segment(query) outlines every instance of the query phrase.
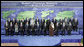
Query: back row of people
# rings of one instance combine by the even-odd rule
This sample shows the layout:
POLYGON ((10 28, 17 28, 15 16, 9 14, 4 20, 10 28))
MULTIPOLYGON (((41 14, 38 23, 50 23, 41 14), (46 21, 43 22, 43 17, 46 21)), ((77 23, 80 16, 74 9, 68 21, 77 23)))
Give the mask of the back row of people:
POLYGON ((25 31, 27 35, 30 35, 32 32, 32 35, 36 35, 34 34, 40 35, 42 31, 43 33, 44 31, 44 35, 47 35, 47 31, 50 33, 48 34, 52 36, 52 34, 55 34, 53 33, 54 31, 57 36, 58 35, 58 31, 61 31, 63 36, 64 35, 66 30, 68 33, 68 35, 69 33, 70 35, 72 30, 76 30, 77 31, 78 26, 78 22, 77 18, 66 18, 58 20, 54 19, 50 20, 49 17, 45 22, 45 19, 40 19, 42 20, 38 19, 38 16, 37 19, 33 19, 32 17, 32 19, 28 19, 28 17, 26 20, 22 19, 22 20, 12 18, 14 19, 12 20, 10 20, 10 18, 7 20, 5 25, 6 35, 10 35, 9 34, 13 35, 15 32, 15 34, 19 34, 19 33, 23 35, 24 35, 25 31), (31 32, 31 33, 30 34, 30 32, 31 32), (37 33, 36 34, 36 32, 37 32, 37 33))

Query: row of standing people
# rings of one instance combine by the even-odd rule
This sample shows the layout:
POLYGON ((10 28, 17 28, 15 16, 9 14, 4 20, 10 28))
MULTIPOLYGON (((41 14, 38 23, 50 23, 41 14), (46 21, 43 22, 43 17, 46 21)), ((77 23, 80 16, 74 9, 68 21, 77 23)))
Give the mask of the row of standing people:
POLYGON ((13 20, 10 20, 10 17, 6 22, 5 26, 6 34, 7 35, 11 34, 12 36, 14 33, 17 34, 21 33, 23 36, 25 31, 27 35, 31 35, 30 34, 31 31, 32 35, 35 35, 37 31, 37 35, 40 35, 42 33, 40 31, 44 32, 44 35, 47 35, 47 31, 49 31, 49 35, 53 36, 51 35, 55 33, 51 33, 54 32, 55 32, 56 35, 58 35, 58 32, 61 31, 63 36, 65 33, 66 30, 68 33, 69 34, 71 34, 72 29, 73 30, 77 30, 78 26, 77 28, 78 22, 77 18, 73 18, 69 19, 71 18, 66 19, 68 18, 62 19, 59 20, 59 21, 55 19, 50 20, 49 17, 47 21, 45 21, 45 19, 38 20, 40 19, 36 18, 38 19, 28 19, 28 18, 25 20, 22 19, 22 20, 17 19, 17 20, 13 18, 13 20))

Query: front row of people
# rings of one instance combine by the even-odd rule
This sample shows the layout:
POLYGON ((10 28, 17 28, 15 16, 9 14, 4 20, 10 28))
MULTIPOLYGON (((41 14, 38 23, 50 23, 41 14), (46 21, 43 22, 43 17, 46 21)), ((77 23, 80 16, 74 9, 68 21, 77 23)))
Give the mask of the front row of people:
POLYGON ((61 35, 65 35, 65 31, 67 31, 68 35, 70 35, 72 30, 77 30, 78 24, 78 20, 76 19, 72 19, 72 18, 68 20, 69 19, 63 19, 65 20, 60 19, 58 22, 56 19, 52 19, 52 20, 51 22, 49 18, 45 23, 45 19, 42 19, 40 23, 40 20, 38 18, 35 20, 33 19, 29 20, 30 19, 23 20, 17 20, 19 19, 15 20, 16 19, 10 20, 9 18, 8 22, 7 20, 5 25, 6 35, 12 35, 16 34, 19 35, 17 34, 25 35, 23 34, 29 35, 33 34, 32 35, 38 34, 36 35, 41 35, 43 33, 45 35, 49 34, 51 36, 55 35, 53 34, 57 35, 59 34, 60 31, 61 33, 61 35), (48 34, 48 32, 49 32, 49 33, 48 34))

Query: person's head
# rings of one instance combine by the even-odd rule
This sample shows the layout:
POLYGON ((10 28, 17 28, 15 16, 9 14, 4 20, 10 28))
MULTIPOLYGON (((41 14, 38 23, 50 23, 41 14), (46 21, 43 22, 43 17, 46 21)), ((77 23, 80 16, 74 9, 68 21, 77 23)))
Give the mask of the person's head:
POLYGON ((28 22, 27 23, 28 25, 28 22))
POLYGON ((12 26, 12 22, 10 22, 11 27, 12 26))
POLYGON ((10 18, 7 19, 10 20, 10 18))
POLYGON ((53 22, 51 22, 51 25, 53 25, 53 22))
POLYGON ((20 24, 22 27, 22 22, 20 24))
POLYGON ((19 21, 19 19, 16 20, 19 21))
POLYGON ((33 17, 32 20, 34 19, 33 17))
POLYGON ((77 18, 74 19, 77 20, 77 18))
POLYGON ((6 20, 6 25, 8 25, 8 22, 6 20))
POLYGON ((67 17, 64 18, 67 19, 67 17))
POLYGON ((69 22, 70 27, 71 26, 71 22, 69 22))
POLYGON ((57 21, 57 27, 59 23, 57 21))
POLYGON ((61 18, 60 20, 62 21, 64 19, 61 18))
POLYGON ((21 20, 23 20, 22 18, 21 20))
POLYGON ((65 19, 65 22, 67 22, 67 19, 65 19))
POLYGON ((28 21, 28 18, 27 19, 28 21))
POLYGON ((38 20, 38 17, 37 18, 38 20))
POLYGON ((71 17, 71 20, 73 20, 73 17, 71 17))
POLYGON ((15 23, 16 25, 18 24, 16 23, 15 23))
POLYGON ((45 24, 46 26, 46 21, 45 24))
POLYGON ((53 19, 55 19, 54 17, 53 19))
POLYGON ((63 22, 63 26, 65 26, 65 22, 63 22))
POLYGON ((8 18, 8 21, 10 21, 10 18, 8 18))
POLYGON ((13 18, 13 22, 15 19, 16 18, 13 18))
POLYGON ((21 19, 21 21, 24 21, 24 19, 21 19))
POLYGON ((8 23, 7 20, 6 23, 8 23))
POLYGON ((77 22, 77 18, 75 18, 75 22, 77 22))

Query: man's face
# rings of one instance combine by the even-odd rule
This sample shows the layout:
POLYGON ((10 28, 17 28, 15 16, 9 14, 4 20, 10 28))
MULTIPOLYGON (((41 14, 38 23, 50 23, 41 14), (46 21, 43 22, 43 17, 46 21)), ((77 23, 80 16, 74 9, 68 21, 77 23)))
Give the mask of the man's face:
POLYGON ((37 19, 38 21, 38 16, 37 19))
POLYGON ((73 17, 70 19, 73 20, 73 17))
POLYGON ((28 18, 27 19, 28 21, 28 18))
POLYGON ((28 22, 27 23, 28 25, 28 22))
POLYGON ((77 21, 77 18, 75 18, 75 21, 77 21))
POLYGON ((71 25, 70 21, 69 24, 70 25, 71 25))
POLYGON ((13 20, 15 20, 14 17, 13 20))
POLYGON ((12 22, 10 23, 11 25, 12 27, 12 22))
POLYGON ((7 25, 8 25, 7 21, 6 24, 7 25))
POLYGON ((58 27, 58 23, 57 21, 57 25, 58 27))
POLYGON ((7 19, 10 21, 10 18, 7 19))
POLYGON ((19 19, 16 20, 19 21, 19 19))

